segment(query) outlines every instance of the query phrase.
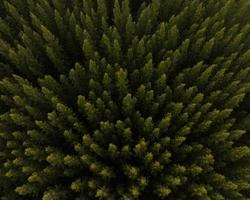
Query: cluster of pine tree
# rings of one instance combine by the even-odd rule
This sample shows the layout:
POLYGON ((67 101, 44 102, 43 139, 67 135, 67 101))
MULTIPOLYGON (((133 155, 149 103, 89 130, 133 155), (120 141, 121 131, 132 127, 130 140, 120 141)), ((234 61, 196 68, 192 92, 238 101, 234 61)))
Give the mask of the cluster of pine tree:
POLYGON ((250 0, 65 0, 0 0, 0 200, 194 200, 246 200, 250 198, 250 108, 250 0))

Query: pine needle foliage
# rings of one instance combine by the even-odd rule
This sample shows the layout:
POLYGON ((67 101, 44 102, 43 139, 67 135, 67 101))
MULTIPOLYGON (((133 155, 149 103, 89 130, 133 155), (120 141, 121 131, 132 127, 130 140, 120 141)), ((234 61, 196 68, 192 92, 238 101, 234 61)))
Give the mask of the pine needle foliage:
POLYGON ((59 0, 0 0, 0 196, 1 200, 159 200, 246 200, 250 198, 250 143, 249 139, 250 117, 250 0, 244 0, 59 0))

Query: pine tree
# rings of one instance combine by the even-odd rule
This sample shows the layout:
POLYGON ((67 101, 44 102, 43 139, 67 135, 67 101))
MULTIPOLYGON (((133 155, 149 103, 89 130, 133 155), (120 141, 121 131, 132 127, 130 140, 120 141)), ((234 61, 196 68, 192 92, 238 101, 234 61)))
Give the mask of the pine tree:
POLYGON ((203 200, 246 200, 250 198, 250 74, 250 0, 189 0, 77 0, 73 1, 59 0, 0 0, 0 200, 137 200, 184 200, 188 199, 203 200))

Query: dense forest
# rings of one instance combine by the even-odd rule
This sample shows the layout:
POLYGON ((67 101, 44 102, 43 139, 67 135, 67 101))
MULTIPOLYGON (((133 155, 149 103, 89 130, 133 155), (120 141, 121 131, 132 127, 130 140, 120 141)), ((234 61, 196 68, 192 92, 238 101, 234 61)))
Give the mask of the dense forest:
POLYGON ((0 200, 7 200, 192 200, 249 200, 250 196, 250 10, 250 0, 61 0, 0 0, 0 200))

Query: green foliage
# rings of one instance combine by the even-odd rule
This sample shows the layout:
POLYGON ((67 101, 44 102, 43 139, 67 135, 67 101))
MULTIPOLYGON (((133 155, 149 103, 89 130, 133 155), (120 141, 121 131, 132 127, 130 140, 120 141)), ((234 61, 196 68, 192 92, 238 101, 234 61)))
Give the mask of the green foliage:
POLYGON ((137 200, 184 200, 188 199, 201 200, 246 200, 250 198, 250 72, 250 0, 189 0, 73 0, 0 0, 0 200, 7 200, 137 200))

